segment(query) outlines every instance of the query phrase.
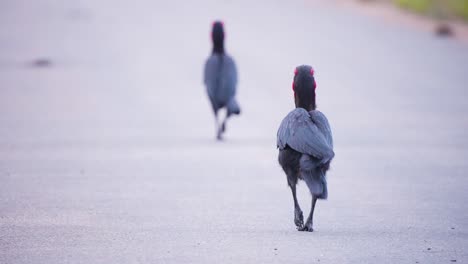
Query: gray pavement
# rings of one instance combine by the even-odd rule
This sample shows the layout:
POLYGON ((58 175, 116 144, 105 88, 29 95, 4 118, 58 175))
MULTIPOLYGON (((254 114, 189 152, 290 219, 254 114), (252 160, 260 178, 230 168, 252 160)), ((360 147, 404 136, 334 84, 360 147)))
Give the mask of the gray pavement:
MULTIPOLYGON (((0 0, 0 263, 403 263, 468 263, 468 135, 468 47, 451 40, 435 38, 431 35, 317 1, 114 1, 0 0), (329 174, 329 200, 317 202, 314 233, 295 232, 293 221, 293 201, 284 175, 276 161, 275 136, 280 121, 293 106, 291 86, 293 67, 305 63, 316 68, 319 109, 327 114, 334 132, 336 156, 329 174), (227 49, 237 61, 240 75, 239 98, 244 114, 230 122, 225 143, 215 143, 212 114, 202 84, 202 65, 210 50, 209 28, 213 19, 223 18, 227 29, 227 49), (29 63, 38 58, 51 59, 51 67, 35 68, 29 63)), ((302 183, 299 188, 301 207, 308 210, 310 197, 302 183)))

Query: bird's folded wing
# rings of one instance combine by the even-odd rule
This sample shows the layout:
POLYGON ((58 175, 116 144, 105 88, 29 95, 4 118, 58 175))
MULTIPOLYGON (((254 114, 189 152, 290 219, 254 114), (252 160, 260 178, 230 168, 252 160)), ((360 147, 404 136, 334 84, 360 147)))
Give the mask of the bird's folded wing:
POLYGON ((204 71, 204 84, 208 86, 212 86, 215 84, 217 76, 219 73, 218 57, 217 59, 216 56, 212 55, 206 60, 204 71))
POLYGON ((226 56, 226 68, 228 72, 229 76, 228 78, 232 84, 233 87, 236 88, 238 81, 238 74, 236 65, 234 60, 231 56, 227 55, 226 56))
POLYGON ((232 57, 228 55, 224 55, 223 76, 223 86, 225 90, 226 96, 229 98, 235 96, 238 78, 236 65, 232 57))
POLYGON ((224 54, 226 55, 211 55, 207 60, 205 64, 204 75, 204 83, 210 96, 220 101, 220 102, 227 103, 228 100, 236 94, 236 90, 237 82, 238 78, 236 65, 234 61, 231 56, 224 54))
POLYGON ((301 153, 309 155, 319 159, 321 163, 325 163, 329 161, 333 158, 334 154, 333 150, 326 137, 319 128, 313 121, 311 117, 307 111, 301 108, 296 108, 287 115, 281 124, 277 134, 277 144, 278 148, 283 149, 287 146, 301 153))
POLYGON ((316 125, 317 127, 322 133, 327 141, 327 142, 333 149, 333 140, 332 133, 328 120, 325 115, 321 112, 317 110, 314 110, 309 112, 309 114, 312 120, 316 125))

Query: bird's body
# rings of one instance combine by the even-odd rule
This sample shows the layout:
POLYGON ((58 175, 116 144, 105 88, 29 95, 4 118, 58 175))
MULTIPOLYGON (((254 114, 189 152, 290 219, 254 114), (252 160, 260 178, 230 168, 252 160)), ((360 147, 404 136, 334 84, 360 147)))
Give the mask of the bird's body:
POLYGON ((208 58, 205 64, 204 73, 204 83, 206 87, 206 91, 212 107, 215 117, 217 138, 218 140, 222 138, 222 133, 225 133, 227 119, 234 114, 240 114, 240 108, 235 98, 237 86, 238 78, 236 65, 232 57, 226 54, 224 47, 224 27, 222 22, 214 22, 212 32, 213 49, 212 53, 208 58), (224 120, 220 125, 218 121, 218 111, 223 108, 226 108, 226 116, 224 120))
POLYGON ((228 112, 233 113, 237 112, 235 100, 237 81, 237 71, 235 63, 231 56, 224 54, 212 54, 207 60, 205 64, 204 77, 204 82, 208 96, 214 112, 217 113, 222 108, 226 107, 228 112))
POLYGON ((287 175, 289 181, 296 183, 298 179, 304 180, 309 188, 312 194, 319 199, 327 199, 328 192, 325 173, 330 162, 334 155, 333 150, 333 144, 331 130, 325 115, 317 110, 309 112, 301 108, 296 108, 285 117, 279 128, 277 136, 277 144, 279 151, 278 161, 287 175))
POLYGON ((315 90, 316 84, 313 75, 313 71, 310 66, 302 66, 297 68, 293 86, 295 93, 296 108, 289 113, 282 121, 277 133, 277 146, 279 150, 278 160, 285 173, 293 195, 295 211, 295 223, 299 231, 313 231, 313 215, 315 206, 317 199, 326 199, 328 196, 328 190, 326 178, 326 173, 334 156, 332 135, 330 126, 327 119, 323 113, 315 109, 315 90), (302 211, 297 200, 296 193, 296 185, 299 179, 305 181, 312 196, 312 205, 310 214, 304 226, 302 211))

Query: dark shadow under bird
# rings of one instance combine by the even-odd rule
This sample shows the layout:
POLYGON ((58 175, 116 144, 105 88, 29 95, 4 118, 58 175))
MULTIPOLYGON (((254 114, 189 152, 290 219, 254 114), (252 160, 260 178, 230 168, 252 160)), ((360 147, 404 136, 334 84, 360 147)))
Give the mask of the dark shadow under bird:
POLYGON ((204 82, 209 99, 215 116, 216 136, 218 140, 222 139, 222 135, 226 130, 226 125, 228 118, 235 114, 240 114, 240 108, 235 98, 238 78, 236 65, 232 57, 226 54, 224 46, 224 27, 222 22, 216 21, 218 22, 213 23, 212 31, 212 35, 213 48, 212 53, 205 63, 204 74, 204 82), (225 108, 226 110, 226 114, 224 120, 220 123, 218 118, 219 110, 225 108))
POLYGON ((279 150, 279 155, 278 160, 287 177, 287 180, 292 192, 294 204, 294 221, 299 231, 313 231, 313 215, 317 199, 327 199, 328 195, 328 191, 326 177, 326 172, 330 169, 330 164, 334 156, 332 135, 329 123, 325 115, 316 109, 316 97, 315 93, 316 85, 313 68, 309 66, 304 65, 296 68, 293 84, 294 95, 296 108, 289 113, 283 120, 279 128, 277 135, 277 146, 279 150), (303 218, 303 214, 298 202, 296 194, 296 186, 299 179, 304 180, 312 196, 311 210, 305 224, 303 218))

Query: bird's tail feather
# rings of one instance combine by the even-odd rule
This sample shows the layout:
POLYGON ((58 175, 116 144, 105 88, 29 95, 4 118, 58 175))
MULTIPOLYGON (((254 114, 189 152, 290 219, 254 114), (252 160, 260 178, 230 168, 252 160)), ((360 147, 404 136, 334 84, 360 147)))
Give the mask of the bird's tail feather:
POLYGON ((239 104, 237 102, 234 97, 232 97, 227 104, 228 117, 229 116, 233 114, 239 115, 241 111, 240 108, 239 104))
POLYGON ((328 191, 326 177, 320 170, 316 170, 318 171, 301 171, 302 175, 302 177, 306 183, 312 195, 318 198, 319 199, 327 199, 328 197, 328 191))
POLYGON ((314 159, 310 159, 309 157, 304 157, 304 154, 300 161, 301 174, 303 179, 306 183, 312 195, 320 199, 327 199, 328 195, 328 191, 326 177, 325 173, 319 165, 319 162, 314 159))

